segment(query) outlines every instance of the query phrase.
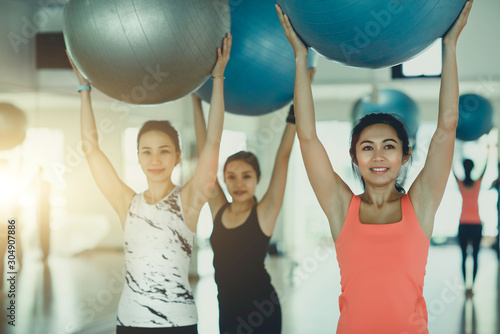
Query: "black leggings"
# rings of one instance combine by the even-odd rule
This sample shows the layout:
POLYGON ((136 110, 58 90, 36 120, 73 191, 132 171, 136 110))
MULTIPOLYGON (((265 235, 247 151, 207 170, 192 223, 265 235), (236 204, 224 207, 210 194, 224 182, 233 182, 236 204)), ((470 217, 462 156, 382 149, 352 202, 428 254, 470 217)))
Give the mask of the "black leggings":
POLYGON ((116 332, 118 334, 196 334, 198 333, 197 329, 197 325, 179 327, 157 328, 132 327, 127 327, 118 325, 116 332))
POLYGON ((460 245, 462 252, 462 270, 464 279, 464 283, 466 279, 466 269, 467 245, 471 242, 473 249, 473 264, 474 262, 473 271, 473 284, 477 273, 478 265, 478 255, 480 247, 480 243, 482 236, 482 224, 462 224, 462 222, 459 226, 459 230, 458 237, 460 245))

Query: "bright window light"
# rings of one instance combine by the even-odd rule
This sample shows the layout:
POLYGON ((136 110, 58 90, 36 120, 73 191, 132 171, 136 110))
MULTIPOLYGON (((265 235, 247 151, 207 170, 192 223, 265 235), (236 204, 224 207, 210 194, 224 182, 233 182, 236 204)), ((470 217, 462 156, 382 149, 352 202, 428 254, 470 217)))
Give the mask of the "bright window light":
POLYGON ((441 66, 442 58, 442 44, 441 39, 439 39, 422 53, 416 57, 402 64, 403 77, 435 76, 440 76, 442 68, 441 66))

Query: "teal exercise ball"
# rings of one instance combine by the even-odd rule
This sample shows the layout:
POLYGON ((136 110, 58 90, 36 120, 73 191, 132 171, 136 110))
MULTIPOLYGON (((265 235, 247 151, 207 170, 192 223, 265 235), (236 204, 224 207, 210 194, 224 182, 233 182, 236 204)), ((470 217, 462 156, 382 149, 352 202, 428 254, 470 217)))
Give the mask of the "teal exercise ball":
POLYGON ((459 99, 459 119, 456 131, 456 138, 465 141, 473 141, 478 139, 483 135, 488 133, 493 127, 493 108, 491 103, 485 98, 476 94, 462 94, 459 99))
MULTIPOLYGON (((231 31, 233 38, 231 57, 225 72, 225 108, 229 113, 251 116, 256 116, 266 114, 281 108, 290 103, 293 98, 295 75, 295 59, 293 50, 285 35, 276 13, 273 3, 268 0, 246 0, 232 6, 231 17, 231 31)), ((212 82, 210 79, 195 93, 206 102, 210 102, 212 90, 212 82)), ((318 56, 312 49, 309 53, 309 67, 315 67, 318 56)))
POLYGON ((408 131, 409 138, 415 139, 419 124, 420 115, 418 107, 414 100, 407 95, 399 91, 391 89, 382 89, 377 91, 375 100, 372 93, 366 95, 357 100, 352 111, 352 119, 354 123, 366 115, 373 113, 387 113, 395 115, 404 123, 408 131))
POLYGON ((208 79, 217 59, 217 48, 222 46, 223 39, 230 30, 230 10, 228 0, 133 0, 121 1, 99 0, 69 0, 64 7, 63 29, 66 46, 76 66, 93 86, 112 98, 132 104, 158 104, 178 99, 194 91, 208 79))
POLYGON ((289 17, 292 25, 299 36, 304 42, 326 58, 354 67, 381 68, 395 65, 407 61, 427 48, 437 39, 443 36, 450 28, 461 12, 466 0, 419 0, 413 1, 393 0, 276 0, 289 17))

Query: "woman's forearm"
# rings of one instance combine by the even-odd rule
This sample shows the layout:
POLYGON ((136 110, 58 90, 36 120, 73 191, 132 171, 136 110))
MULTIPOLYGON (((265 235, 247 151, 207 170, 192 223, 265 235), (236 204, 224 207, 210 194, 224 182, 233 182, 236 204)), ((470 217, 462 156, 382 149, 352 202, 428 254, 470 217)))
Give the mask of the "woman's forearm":
POLYGON ((80 92, 81 96, 81 134, 82 140, 83 150, 86 155, 91 153, 99 147, 98 142, 98 134, 94 115, 91 103, 90 91, 86 90, 83 90, 80 92))
POLYGON ((315 120, 313 99, 308 68, 307 56, 296 56, 296 69, 294 95, 294 103, 296 123, 297 133, 299 140, 304 141, 310 140, 316 137, 316 129, 315 120))

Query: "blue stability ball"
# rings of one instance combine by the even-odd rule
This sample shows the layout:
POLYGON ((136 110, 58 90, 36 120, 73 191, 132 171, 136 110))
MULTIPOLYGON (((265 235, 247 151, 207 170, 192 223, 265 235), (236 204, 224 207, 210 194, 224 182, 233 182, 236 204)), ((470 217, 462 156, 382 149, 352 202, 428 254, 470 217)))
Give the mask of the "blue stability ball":
POLYGON ((70 0, 65 4, 63 28, 66 45, 75 64, 96 88, 111 97, 132 104, 157 104, 175 100, 184 96, 195 90, 207 80, 217 59, 216 49, 221 46, 223 39, 230 30, 230 8, 227 0, 125 0, 121 1, 99 0, 70 0))
POLYGON ((475 94, 462 94, 459 99, 459 119, 456 134, 457 139, 465 141, 471 141, 479 139, 483 135, 489 132, 493 126, 493 108, 490 102, 483 97, 475 94))
POLYGON ((329 59, 351 66, 373 68, 381 68, 395 65, 408 60, 427 48, 438 38, 442 37, 459 15, 466 1, 462 0, 420 0, 416 1, 392 0, 276 0, 283 9, 284 13, 288 15, 293 26, 303 41, 322 55, 329 59))
MULTIPOLYGON (((265 114, 276 110, 288 104, 293 98, 295 70, 295 60, 293 50, 289 43, 281 26, 272 1, 266 0, 244 0, 231 8, 231 31, 233 38, 231 57, 225 72, 225 110, 232 113, 252 116, 265 114)), ((197 92, 198 96, 205 101, 210 102, 212 89, 212 80, 208 80, 197 92)), ((312 64, 318 56, 311 50, 310 64, 312 64)))
POLYGON ((417 104, 408 96, 400 91, 389 89, 384 89, 378 91, 375 103, 372 98, 372 93, 364 96, 355 103, 352 113, 352 117, 354 122, 360 119, 364 116, 373 113, 384 113, 395 114, 402 120, 403 120, 408 130, 409 138, 415 138, 418 129, 419 121, 419 112, 417 104))

